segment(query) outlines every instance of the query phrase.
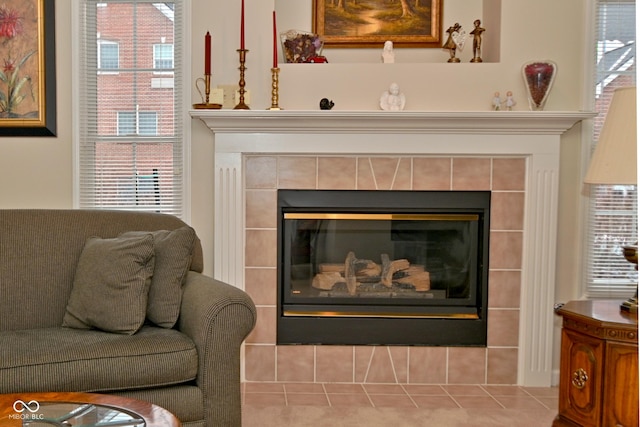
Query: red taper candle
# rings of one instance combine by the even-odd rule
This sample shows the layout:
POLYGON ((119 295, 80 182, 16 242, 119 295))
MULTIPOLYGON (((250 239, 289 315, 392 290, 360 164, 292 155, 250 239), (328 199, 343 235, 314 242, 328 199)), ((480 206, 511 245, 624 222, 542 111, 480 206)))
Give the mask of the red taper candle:
POLYGON ((210 75, 211 73, 211 36, 209 32, 208 30, 205 36, 205 70, 204 74, 206 75, 210 75))
POLYGON ((277 41, 276 20, 276 13, 277 12, 273 11, 273 68, 278 68, 277 49, 277 41))
POLYGON ((245 42, 244 21, 244 0, 241 0, 241 18, 240 39, 240 49, 243 50, 245 49, 245 42))

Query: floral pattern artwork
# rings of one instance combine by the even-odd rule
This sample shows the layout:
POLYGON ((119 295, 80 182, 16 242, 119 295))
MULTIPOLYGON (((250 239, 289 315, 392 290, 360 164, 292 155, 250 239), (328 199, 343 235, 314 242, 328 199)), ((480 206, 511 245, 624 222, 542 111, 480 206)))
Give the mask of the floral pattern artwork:
POLYGON ((322 38, 315 34, 307 32, 293 30, 289 30, 281 35, 285 59, 287 63, 304 63, 327 62, 325 58, 320 55, 322 50, 323 44, 322 38))
POLYGON ((27 1, 21 0, 16 1, 0 0, 0 118, 29 118, 38 116, 37 90, 38 54, 37 23, 38 9, 36 0, 27 1))

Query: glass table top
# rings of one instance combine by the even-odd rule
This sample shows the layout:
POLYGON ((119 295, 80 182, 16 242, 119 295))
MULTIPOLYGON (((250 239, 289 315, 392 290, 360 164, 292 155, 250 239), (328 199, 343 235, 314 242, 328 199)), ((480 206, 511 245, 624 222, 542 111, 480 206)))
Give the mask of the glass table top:
POLYGON ((39 402, 39 408, 32 407, 29 411, 23 412, 21 416, 23 426, 35 427, 48 427, 52 426, 65 427, 110 427, 114 426, 143 427, 146 425, 145 421, 137 414, 118 408, 102 405, 85 403, 59 402, 39 402))

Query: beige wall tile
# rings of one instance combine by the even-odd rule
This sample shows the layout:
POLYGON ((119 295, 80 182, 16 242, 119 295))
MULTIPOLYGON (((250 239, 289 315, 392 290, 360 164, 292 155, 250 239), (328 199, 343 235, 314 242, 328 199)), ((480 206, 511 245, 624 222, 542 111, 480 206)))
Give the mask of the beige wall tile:
POLYGON ((373 350, 365 376, 365 382, 370 383, 398 383, 392 358, 388 347, 384 346, 373 346, 372 349, 373 350))
POLYGON ((246 190, 246 202, 245 207, 246 211, 245 216, 246 220, 245 224, 247 228, 277 228, 277 190, 246 190))
POLYGON ((451 158, 419 158, 413 158, 413 173, 412 190, 451 190, 451 185, 452 162, 451 158))
POLYGON ((256 305, 270 305, 275 306, 277 302, 276 294, 277 292, 277 270, 274 268, 245 268, 245 291, 249 294, 256 305))
POLYGON ((352 346, 338 346, 322 345, 316 347, 316 381, 321 382, 353 382, 354 374, 354 351, 352 346))
POLYGON ((376 182, 374 178, 374 174, 373 169, 371 165, 370 158, 367 157, 357 158, 357 180, 356 184, 358 190, 377 190, 376 182))
POLYGON ((255 345, 247 344, 245 347, 245 376, 247 381, 275 381, 275 345, 255 345))
POLYGON ((285 189, 316 189, 317 175, 317 157, 289 156, 280 156, 278 159, 278 188, 285 189))
POLYGON ((491 188, 491 159, 487 158, 453 158, 453 169, 452 190, 487 190, 491 188))
POLYGON ((276 230, 246 230, 245 263, 247 267, 275 267, 277 262, 277 234, 276 230))
POLYGON ((486 348, 474 348, 450 347, 448 350, 448 384, 481 384, 485 383, 486 348))
POLYGON ((414 384, 442 384, 446 383, 447 371, 447 349, 444 347, 409 347, 409 365, 408 382, 414 384))
POLYGON ((518 345, 519 333, 519 310, 501 309, 488 309, 488 342, 488 346, 517 347, 518 345))
POLYGON ((244 159, 245 171, 245 187, 248 189, 253 189, 276 188, 277 167, 277 158, 274 156, 248 156, 244 159))
POLYGON ((375 181, 377 185, 375 189, 382 190, 391 190, 395 181, 396 176, 400 163, 400 158, 384 158, 372 157, 368 159, 370 166, 374 173, 375 181))
POLYGON ((314 382, 314 346, 307 346, 293 345, 291 346, 277 346, 276 350, 277 360, 277 373, 276 377, 277 381, 310 382, 314 382))
POLYGON ((374 348, 373 346, 354 346, 354 378, 355 382, 364 383, 368 372, 369 364, 373 354, 374 348))
POLYGON ((518 348, 488 348, 487 377, 487 382, 490 384, 517 384, 518 348))
POLYGON ((256 326, 246 339, 247 343, 275 344, 276 340, 276 315, 277 311, 276 307, 264 306, 256 306, 257 316, 256 326))
POLYGON ((491 228, 494 230, 524 230, 524 209, 525 201, 524 192, 498 192, 494 191, 492 194, 491 207, 491 228))
POLYGON ((493 171, 492 186, 493 190, 506 190, 525 191, 526 164, 526 159, 522 158, 493 158, 493 171))
POLYGON ((521 281, 521 271, 489 271, 489 308, 520 308, 521 281))
POLYGON ((318 189, 349 189, 351 190, 356 188, 356 158, 342 157, 320 157, 318 160, 318 189))
POLYGON ((501 269, 521 269, 522 263, 522 241, 523 239, 522 232, 508 232, 492 231, 490 234, 490 269, 500 270, 501 269))

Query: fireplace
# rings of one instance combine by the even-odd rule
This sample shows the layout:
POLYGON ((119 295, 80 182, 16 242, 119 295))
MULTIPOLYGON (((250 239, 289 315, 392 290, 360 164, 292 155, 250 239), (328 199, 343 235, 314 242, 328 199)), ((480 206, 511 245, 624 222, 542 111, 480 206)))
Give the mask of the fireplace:
MULTIPOLYGON (((247 290, 256 303, 259 316, 255 331, 245 341, 242 379, 267 383, 308 381, 358 383, 469 384, 516 384, 546 388, 552 383, 552 370, 556 261, 559 158, 562 135, 580 120, 593 117, 592 113, 567 111, 445 112, 402 111, 395 114, 376 111, 274 111, 194 110, 192 116, 201 120, 213 133, 215 157, 211 177, 216 186, 213 219, 213 277, 247 290), (487 332, 487 347, 382 346, 277 345, 277 191, 281 189, 330 190, 478 191, 491 190, 491 243, 487 332)), ((565 143, 575 141, 576 132, 568 134, 565 143)))
POLYGON ((338 190, 279 190, 278 195, 278 290, 277 344, 416 345, 485 346, 487 335, 487 297, 490 205, 491 193, 487 191, 360 191, 338 190))

